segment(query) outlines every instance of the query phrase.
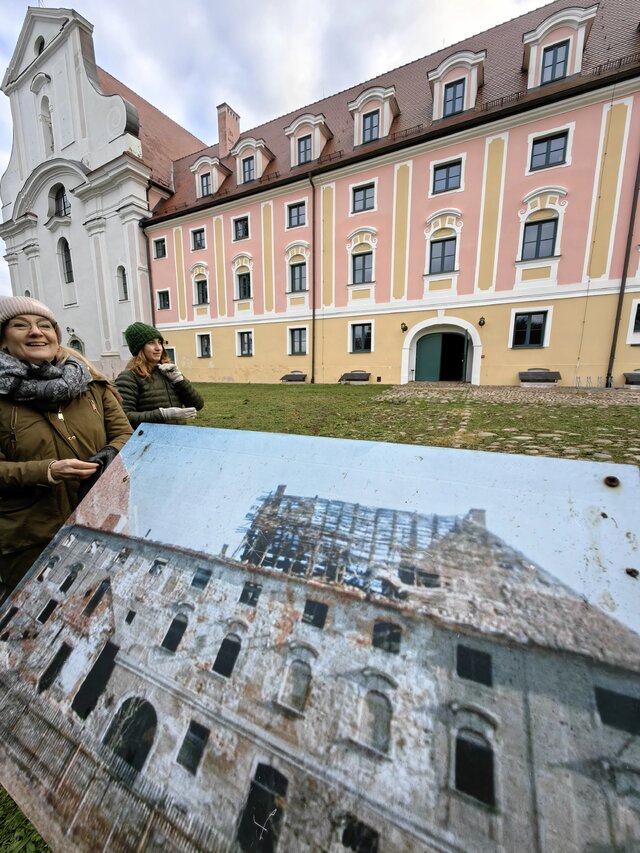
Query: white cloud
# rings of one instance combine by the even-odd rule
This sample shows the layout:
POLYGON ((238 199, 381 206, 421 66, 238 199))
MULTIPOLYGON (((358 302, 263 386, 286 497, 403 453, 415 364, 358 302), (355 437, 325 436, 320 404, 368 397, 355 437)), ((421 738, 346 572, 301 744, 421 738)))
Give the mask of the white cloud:
MULTIPOLYGON (((471 0, 433 0, 421 4, 411 0, 371 0, 365 6, 340 0, 325 0, 317 4, 304 4, 299 0, 243 0, 242 6, 217 0, 191 0, 178 5, 172 0, 84 0, 76 10, 94 25, 95 60, 102 67, 210 145, 217 140, 216 105, 226 100, 241 116, 241 127, 247 129, 430 53, 541 5, 540 0, 492 0, 491 4, 471 0)), ((3 0, 3 31, 0 35, 0 71, 3 75, 13 52, 28 7, 22 0, 3 0)), ((11 150, 11 121, 8 99, 0 94, 0 174, 6 170, 11 150)), ((9 291, 8 268, 0 261, 0 293, 9 291)))

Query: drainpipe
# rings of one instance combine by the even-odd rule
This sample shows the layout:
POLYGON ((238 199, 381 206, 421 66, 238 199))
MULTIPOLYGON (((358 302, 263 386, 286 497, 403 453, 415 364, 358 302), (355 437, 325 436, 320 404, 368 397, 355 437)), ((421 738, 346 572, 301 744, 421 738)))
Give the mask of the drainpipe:
POLYGON ((144 239, 148 272, 149 290, 149 294, 151 310, 151 324, 154 328, 156 326, 155 313, 155 306, 153 298, 152 277, 152 272, 151 259, 149 245, 149 239, 145 229, 146 220, 139 220, 139 226, 142 230, 144 235, 144 239))
POLYGON ((315 192, 316 188, 312 176, 309 177, 312 191, 311 218, 312 233, 312 253, 311 276, 312 323, 311 334, 311 374, 310 383, 315 385, 315 370, 316 308, 316 278, 315 274, 316 262, 316 230, 315 226, 316 222, 315 211, 315 192))
POLYGON ((607 369, 606 380, 605 384, 607 388, 613 388, 613 368, 616 350, 627 278, 627 271, 629 263, 633 233, 633 227, 635 222, 637 210, 640 185, 640 153, 639 151, 635 183, 627 236, 620 288, 611 345, 611 349, 607 369))

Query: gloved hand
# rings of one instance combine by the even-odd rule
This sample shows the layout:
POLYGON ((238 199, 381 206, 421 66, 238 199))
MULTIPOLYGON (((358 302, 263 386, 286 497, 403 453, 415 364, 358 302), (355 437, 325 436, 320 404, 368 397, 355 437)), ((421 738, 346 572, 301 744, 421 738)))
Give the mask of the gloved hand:
POLYGON ((172 363, 165 363, 163 364, 158 364, 158 368, 173 385, 184 380, 184 376, 176 365, 172 363))
POLYGON ((94 485, 103 472, 113 460, 119 451, 109 445, 107 445, 89 458, 87 461, 93 463, 97 463, 99 466, 95 473, 90 477, 81 481, 78 492, 78 497, 81 501, 94 485))
POLYGON ((164 421, 168 423, 182 423, 196 417, 197 411, 194 407, 169 407, 167 408, 160 408, 159 410, 164 421))

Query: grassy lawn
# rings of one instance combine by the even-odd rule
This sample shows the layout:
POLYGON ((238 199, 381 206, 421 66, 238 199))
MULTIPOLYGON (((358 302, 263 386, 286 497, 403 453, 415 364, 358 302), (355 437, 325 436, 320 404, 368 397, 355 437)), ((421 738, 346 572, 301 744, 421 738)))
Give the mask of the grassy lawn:
MULTIPOLYGON (((626 392, 572 392, 556 397, 518 389, 476 389, 437 387, 398 390, 383 386, 199 384, 206 403, 196 422, 200 426, 324 436, 556 456, 640 464, 640 408, 626 392)), ((38 853, 49 850, 0 786, 0 851, 11 853, 38 853)))

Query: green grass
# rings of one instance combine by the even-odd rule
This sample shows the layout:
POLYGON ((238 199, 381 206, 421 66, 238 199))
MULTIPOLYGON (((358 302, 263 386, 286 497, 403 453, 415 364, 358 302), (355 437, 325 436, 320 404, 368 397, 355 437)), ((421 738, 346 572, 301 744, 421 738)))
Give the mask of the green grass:
MULTIPOLYGON (((640 419, 637 405, 573 405, 537 403, 535 395, 530 396, 525 404, 468 398, 462 393, 445 389, 425 399, 419 396, 392 397, 384 386, 217 384, 199 384, 198 388, 207 403, 195 422, 200 426, 324 436, 510 452, 536 453, 572 458, 595 459, 598 452, 608 453, 612 462, 640 462, 640 419)), ((49 850, 6 793, 0 787, 0 853, 38 853, 49 850)))

